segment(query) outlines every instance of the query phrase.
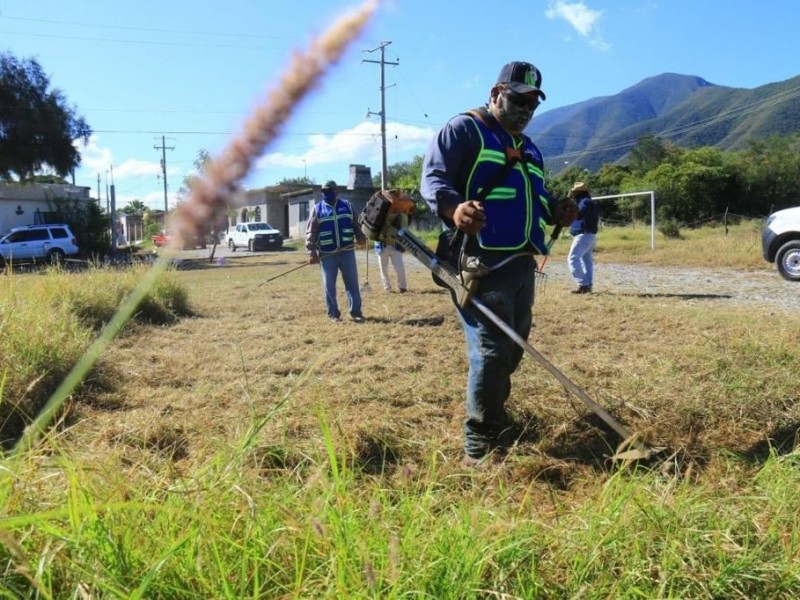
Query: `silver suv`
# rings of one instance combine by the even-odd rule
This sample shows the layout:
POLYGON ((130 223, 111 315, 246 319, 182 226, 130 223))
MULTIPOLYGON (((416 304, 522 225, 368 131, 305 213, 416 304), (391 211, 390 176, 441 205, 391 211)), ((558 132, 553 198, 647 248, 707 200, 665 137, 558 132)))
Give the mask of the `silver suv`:
POLYGON ((7 261, 32 261, 45 260, 53 264, 59 264, 64 261, 65 256, 77 254, 79 250, 74 235, 67 224, 43 224, 12 228, 7 234, 0 238, 0 267, 7 261))
POLYGON ((781 276, 790 281, 800 282, 800 206, 792 208, 780 210, 771 214, 766 221, 762 234, 762 252, 765 259, 769 262, 774 262, 781 276))

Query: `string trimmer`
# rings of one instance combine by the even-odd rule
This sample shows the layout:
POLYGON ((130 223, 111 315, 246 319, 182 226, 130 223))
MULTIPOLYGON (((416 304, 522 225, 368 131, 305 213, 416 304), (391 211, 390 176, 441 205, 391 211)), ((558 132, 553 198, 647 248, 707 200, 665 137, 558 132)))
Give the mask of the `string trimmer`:
MULTIPOLYGON (((300 269, 311 264, 316 264, 310 262, 307 260, 296 266, 272 276, 261 282, 252 290, 254 291, 259 288, 265 284, 290 273, 300 269)), ((331 256, 343 251, 341 250, 337 250, 325 255, 327 256, 331 256)))
POLYGON ((278 278, 311 264, 308 260, 303 262, 294 267, 277 274, 263 281, 257 285, 254 289, 258 289, 263 285, 278 278))
MULTIPOLYGON (((375 193, 366 204, 359 221, 369 239, 380 241, 385 244, 397 244, 409 252, 455 293, 457 302, 462 306, 472 305, 550 373, 570 392, 582 401, 623 439, 612 458, 625 461, 647 460, 663 452, 665 448, 652 448, 645 445, 640 438, 611 415, 529 343, 520 336, 506 323, 474 295, 478 283, 475 278, 458 272, 448 263, 444 261, 408 230, 408 218, 415 208, 414 200, 398 190, 382 190, 375 193)), ((550 243, 554 241, 558 234, 555 230, 550 243)))

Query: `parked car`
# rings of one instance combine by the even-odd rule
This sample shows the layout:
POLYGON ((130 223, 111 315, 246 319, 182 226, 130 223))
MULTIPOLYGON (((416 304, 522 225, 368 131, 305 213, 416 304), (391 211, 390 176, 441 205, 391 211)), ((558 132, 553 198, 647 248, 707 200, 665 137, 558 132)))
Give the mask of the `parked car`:
POLYGON ((781 276, 790 281, 800 282, 800 206, 792 208, 776 211, 767 218, 762 234, 762 250, 764 258, 769 262, 774 262, 781 276))
MULTIPOLYGON (((163 230, 162 231, 152 236, 151 239, 153 243, 156 247, 164 247, 169 245, 171 241, 171 236, 163 230)), ((207 241, 203 238, 199 238, 192 241, 185 241, 182 248, 183 250, 192 249, 198 247, 205 249, 207 246, 207 241)))
POLYGON ((6 261, 34 261, 45 260, 53 264, 61 264, 66 256, 78 254, 79 250, 75 237, 67 224, 41 224, 13 228, 4 236, 0 240, 0 266, 4 265, 6 261))
POLYGON ((236 251, 237 248, 244 247, 251 251, 278 249, 283 246, 283 236, 279 231, 266 222, 249 222, 237 224, 233 229, 228 231, 227 240, 228 246, 231 251, 236 251))
POLYGON ((170 237, 163 230, 151 237, 153 244, 157 247, 162 247, 167 246, 170 242, 170 237))

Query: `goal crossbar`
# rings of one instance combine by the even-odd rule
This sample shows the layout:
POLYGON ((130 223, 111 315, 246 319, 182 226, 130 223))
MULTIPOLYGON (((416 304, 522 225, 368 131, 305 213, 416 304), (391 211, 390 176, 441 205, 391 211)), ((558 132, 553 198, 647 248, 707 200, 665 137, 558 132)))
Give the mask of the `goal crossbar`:
POLYGON ((649 195, 650 199, 651 225, 651 251, 655 250, 656 213, 655 208, 655 191, 643 191, 641 192, 637 192, 599 196, 592 196, 592 199, 597 200, 626 197, 649 195))

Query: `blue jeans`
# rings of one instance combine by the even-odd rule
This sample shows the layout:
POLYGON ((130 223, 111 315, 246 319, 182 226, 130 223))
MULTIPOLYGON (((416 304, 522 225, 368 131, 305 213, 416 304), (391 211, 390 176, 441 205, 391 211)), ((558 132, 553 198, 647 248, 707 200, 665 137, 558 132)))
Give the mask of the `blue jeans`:
POLYGON ((573 239, 568 256, 568 264, 572 276, 579 286, 592 287, 593 283, 593 253, 596 241, 596 234, 584 233, 576 235, 573 239))
MULTIPOLYGON (((511 376, 518 366, 523 356, 523 349, 512 340, 473 306, 461 307, 456 304, 465 335, 469 367, 466 398, 467 417, 464 426, 466 454, 473 457, 482 457, 499 443, 499 436, 511 424, 504 408, 511 391, 511 376)), ((486 307, 499 317, 524 339, 528 337, 532 324, 532 308, 534 297, 535 262, 532 257, 520 257, 482 278, 476 296, 486 307)))
POLYGON ((337 301, 336 284, 338 272, 341 271, 351 316, 361 316, 361 298, 359 289, 355 250, 345 250, 326 256, 322 256, 320 260, 322 273, 322 282, 328 316, 337 318, 341 316, 337 301))

